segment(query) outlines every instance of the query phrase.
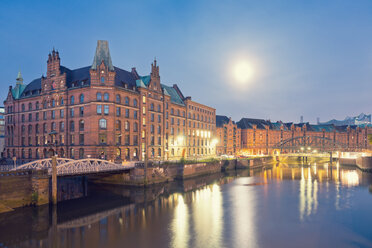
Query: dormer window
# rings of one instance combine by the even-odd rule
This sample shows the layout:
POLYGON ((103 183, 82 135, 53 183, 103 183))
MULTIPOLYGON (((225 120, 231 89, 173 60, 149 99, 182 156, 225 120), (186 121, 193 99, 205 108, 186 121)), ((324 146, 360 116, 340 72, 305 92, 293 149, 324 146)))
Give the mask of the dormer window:
POLYGON ((101 77, 101 83, 104 84, 105 82, 105 78, 103 77, 101 77))

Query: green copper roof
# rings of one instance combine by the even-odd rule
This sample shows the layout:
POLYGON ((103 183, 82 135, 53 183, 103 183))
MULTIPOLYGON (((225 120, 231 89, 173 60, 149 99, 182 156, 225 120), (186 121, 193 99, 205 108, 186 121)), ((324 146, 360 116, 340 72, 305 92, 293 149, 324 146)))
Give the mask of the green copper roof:
POLYGON ((171 98, 171 102, 182 105, 185 105, 183 101, 177 91, 172 87, 171 87, 161 84, 161 88, 162 87, 164 91, 164 95, 166 91, 170 96, 171 98))
POLYGON ((141 79, 136 80, 136 86, 138 87, 147 88, 148 84, 149 85, 151 78, 150 76, 143 76, 141 77, 139 78, 141 79))
POLYGON ((17 84, 12 90, 12 95, 14 99, 19 99, 22 93, 26 87, 26 85, 21 84, 17 84))

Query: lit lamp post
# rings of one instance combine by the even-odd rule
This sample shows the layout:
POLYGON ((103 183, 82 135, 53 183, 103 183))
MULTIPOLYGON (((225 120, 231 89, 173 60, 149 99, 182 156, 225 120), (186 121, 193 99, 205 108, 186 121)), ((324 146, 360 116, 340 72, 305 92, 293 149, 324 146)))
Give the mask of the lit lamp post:
POLYGON ((57 167, 56 169, 57 163, 57 142, 56 137, 57 133, 54 129, 53 131, 49 133, 51 139, 49 143, 50 149, 50 153, 52 160, 52 201, 55 206, 57 203, 57 167), (53 153, 53 145, 55 149, 53 153))

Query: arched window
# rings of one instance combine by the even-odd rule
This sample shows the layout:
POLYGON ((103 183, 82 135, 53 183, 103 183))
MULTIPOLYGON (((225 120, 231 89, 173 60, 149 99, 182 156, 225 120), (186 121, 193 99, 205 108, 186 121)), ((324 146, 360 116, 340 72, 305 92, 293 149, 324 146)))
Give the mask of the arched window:
POLYGON ((21 106, 22 111, 25 111, 25 105, 23 103, 21 106))
POLYGON ((28 103, 30 104, 28 106, 30 107, 28 107, 30 111, 31 109, 32 111, 32 103, 28 103))
POLYGON ((55 99, 52 99, 52 107, 55 107, 55 99))
POLYGON ((37 100, 36 105, 36 110, 40 109, 39 108, 39 102, 37 100))
POLYGON ((129 105, 129 98, 127 97, 125 97, 125 105, 129 105))
POLYGON ((40 152, 38 147, 36 150, 36 158, 39 159, 40 157, 40 152))
POLYGON ((121 98, 119 94, 117 94, 116 97, 116 103, 120 103, 121 102, 121 98))
POLYGON ((71 96, 70 100, 70 104, 74 104, 74 96, 71 96))
POLYGON ((108 93, 104 93, 104 101, 109 101, 109 94, 108 93))
POLYGON ((24 158, 25 158, 25 150, 23 148, 21 151, 21 157, 24 158))
POLYGON ((80 120, 79 123, 79 131, 84 131, 84 120, 80 120))
POLYGON ((133 101, 133 106, 136 107, 137 107, 137 100, 135 98, 133 101))
POLYGON ((130 128, 129 123, 128 121, 127 121, 125 121, 125 130, 128 131, 129 131, 129 126, 130 128))
POLYGON ((64 105, 64 99, 62 97, 60 100, 60 105, 64 105))
POLYGON ((105 82, 105 78, 103 77, 101 77, 101 83, 104 84, 105 82))
POLYGON ((98 91, 96 95, 97 101, 102 101, 102 94, 99 92, 98 91))
POLYGON ((100 119, 99 122, 99 128, 102 129, 107 129, 107 123, 106 119, 100 119))
POLYGON ((80 103, 84 103, 84 94, 81 94, 80 97, 80 103))

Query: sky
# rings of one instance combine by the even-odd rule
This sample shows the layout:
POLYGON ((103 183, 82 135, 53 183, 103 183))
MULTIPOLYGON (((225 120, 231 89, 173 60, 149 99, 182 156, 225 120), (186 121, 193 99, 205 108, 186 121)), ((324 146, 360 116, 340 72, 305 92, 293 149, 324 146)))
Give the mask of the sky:
POLYGON ((128 70, 135 66, 140 75, 148 75, 155 56, 160 67, 161 82, 168 85, 177 84, 185 96, 191 96, 193 100, 215 108, 218 115, 227 115, 237 121, 244 117, 299 122, 302 115, 305 122, 315 123, 318 116, 323 121, 357 115, 362 112, 371 114, 372 70, 372 1, 354 0, 320 1, 282 1, 278 0, 264 1, 168 0, 146 1, 81 1, 77 0, 51 1, 32 1, 0 0, 0 88, 0 99, 5 100, 10 85, 14 86, 17 74, 20 69, 26 84, 46 73, 47 54, 54 48, 59 51, 62 65, 74 69, 92 64, 97 40, 108 40, 113 65, 128 70), (244 69, 250 70, 247 76, 244 69))

